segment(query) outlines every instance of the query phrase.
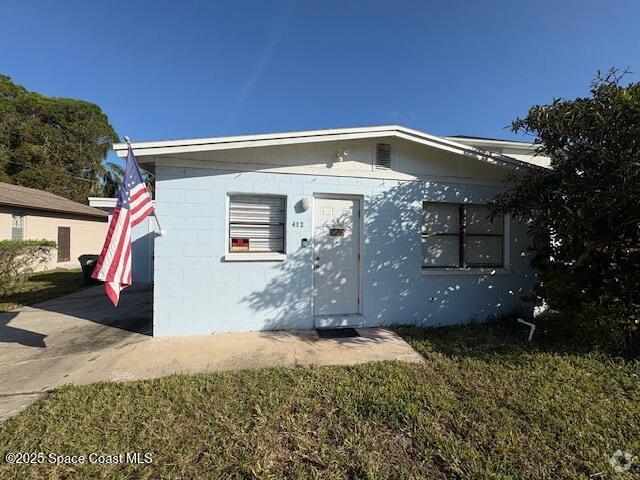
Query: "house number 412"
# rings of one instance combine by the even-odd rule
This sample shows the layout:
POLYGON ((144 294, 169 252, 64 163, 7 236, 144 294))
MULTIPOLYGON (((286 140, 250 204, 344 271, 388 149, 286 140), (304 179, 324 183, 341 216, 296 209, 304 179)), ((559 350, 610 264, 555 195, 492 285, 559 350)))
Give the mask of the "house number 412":
POLYGON ((304 226, 304 222, 300 221, 293 221, 291 225, 295 228, 303 228, 304 226))

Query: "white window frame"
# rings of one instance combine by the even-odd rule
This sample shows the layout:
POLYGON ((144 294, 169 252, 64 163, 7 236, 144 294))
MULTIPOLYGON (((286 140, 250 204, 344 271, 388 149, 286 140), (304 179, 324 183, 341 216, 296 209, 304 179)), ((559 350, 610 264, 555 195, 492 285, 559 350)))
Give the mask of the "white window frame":
MULTIPOLYGON (((420 258, 422 274, 427 276, 448 275, 485 275, 506 274, 511 273, 510 256, 510 215, 506 214, 502 218, 502 265, 498 266, 464 266, 464 231, 459 230, 458 235, 460 246, 459 259, 460 265, 453 267, 443 267, 439 266, 429 267, 422 266, 422 247, 420 250, 420 258)), ((461 210, 469 206, 487 207, 487 204, 477 203, 444 202, 424 200, 420 203, 421 207, 421 219, 420 223, 421 235, 421 240, 425 235, 422 231, 422 214, 425 204, 447 206, 458 206, 461 210)), ((461 216, 460 221, 461 229, 463 220, 461 216)))
POLYGON ((286 195, 276 194, 271 194, 240 192, 228 192, 227 199, 225 225, 225 261, 241 261, 245 262, 268 261, 283 261, 287 258, 286 254, 287 236, 288 200, 286 195), (230 248, 231 239, 230 232, 230 213, 231 201, 233 197, 240 197, 238 196, 261 197, 275 197, 283 199, 284 203, 285 213, 283 223, 283 248, 284 252, 233 252, 230 248))

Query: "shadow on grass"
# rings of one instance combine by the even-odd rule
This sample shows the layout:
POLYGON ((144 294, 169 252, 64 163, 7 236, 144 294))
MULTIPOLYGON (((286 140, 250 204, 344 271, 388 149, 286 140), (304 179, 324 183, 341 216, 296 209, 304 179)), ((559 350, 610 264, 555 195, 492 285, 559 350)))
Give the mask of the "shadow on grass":
POLYGON ((433 352, 440 353, 450 357, 477 358, 489 361, 499 360, 528 353, 546 353, 562 355, 576 355, 581 356, 598 354, 629 359, 637 358, 637 352, 633 352, 604 341, 602 337, 585 338, 578 335, 559 335, 546 329, 544 325, 539 325, 531 342, 527 341, 529 328, 516 322, 515 318, 507 317, 485 323, 429 328, 422 328, 411 326, 397 326, 392 329, 405 339, 415 349, 425 356, 433 352))
POLYGON ((83 280, 83 275, 81 269, 57 269, 51 271, 34 274, 22 285, 16 287, 15 291, 8 295, 0 296, 0 312, 5 312, 21 306, 35 304, 63 295, 77 291, 84 287, 83 280))

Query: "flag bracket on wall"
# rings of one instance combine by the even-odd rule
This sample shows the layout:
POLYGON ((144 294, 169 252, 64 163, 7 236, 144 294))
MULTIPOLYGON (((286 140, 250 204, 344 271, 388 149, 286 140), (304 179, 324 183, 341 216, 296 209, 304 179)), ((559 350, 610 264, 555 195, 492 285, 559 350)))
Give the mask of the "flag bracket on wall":
MULTIPOLYGON (((166 232, 162 227, 155 212, 155 208, 154 207, 153 214, 154 215, 158 228, 158 232, 159 236, 165 236, 166 232)), ((129 136, 124 136, 124 139, 135 161, 135 156, 133 156, 133 151, 131 145, 129 136)), ((137 160, 136 162, 136 167, 137 165, 137 160)))

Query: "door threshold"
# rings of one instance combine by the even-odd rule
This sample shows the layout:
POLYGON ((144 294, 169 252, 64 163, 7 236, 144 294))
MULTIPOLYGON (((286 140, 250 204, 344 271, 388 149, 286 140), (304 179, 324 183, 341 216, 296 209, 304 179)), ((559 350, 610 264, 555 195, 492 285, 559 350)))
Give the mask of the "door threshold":
POLYGON ((314 319, 315 328, 319 329, 352 328, 362 327, 364 324, 364 317, 359 314, 337 314, 335 315, 327 315, 315 316, 314 319))

